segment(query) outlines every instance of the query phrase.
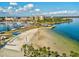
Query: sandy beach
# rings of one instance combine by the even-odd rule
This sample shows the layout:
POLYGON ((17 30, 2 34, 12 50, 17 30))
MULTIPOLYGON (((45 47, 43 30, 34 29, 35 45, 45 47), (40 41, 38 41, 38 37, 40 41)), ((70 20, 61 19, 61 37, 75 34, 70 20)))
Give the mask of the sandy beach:
POLYGON ((79 52, 78 49, 79 51, 78 45, 74 44, 76 43, 74 42, 68 38, 62 36, 58 34, 53 31, 49 30, 51 29, 45 28, 37 28, 35 29, 29 30, 25 32, 23 32, 23 33, 19 35, 14 38, 13 37, 13 42, 12 40, 9 42, 7 44, 4 48, 1 49, 4 49, 0 51, 0 54, 3 50, 4 51, 4 56, 8 56, 10 55, 6 55, 5 52, 6 54, 7 49, 13 50, 15 50, 11 52, 8 50, 10 53, 8 53, 12 55, 11 56, 15 56, 15 55, 16 54, 16 56, 20 56, 22 56, 21 52, 21 48, 23 44, 31 44, 35 49, 46 46, 46 47, 50 47, 51 49, 51 50, 59 52, 59 54, 66 53, 68 56, 70 52, 70 51, 74 51, 79 52), (15 53, 14 52, 15 51, 19 51, 17 52, 21 54, 19 55, 17 53, 13 54, 15 53), (6 51, 5 50, 6 48, 6 51))
POLYGON ((44 47, 44 46, 52 48, 51 49, 51 50, 59 52, 59 54, 66 53, 68 56, 70 52, 71 51, 79 52, 78 44, 77 46, 76 43, 70 39, 66 37, 64 37, 58 34, 53 31, 49 30, 51 29, 45 28, 40 28, 31 41, 32 44, 35 48, 44 47))

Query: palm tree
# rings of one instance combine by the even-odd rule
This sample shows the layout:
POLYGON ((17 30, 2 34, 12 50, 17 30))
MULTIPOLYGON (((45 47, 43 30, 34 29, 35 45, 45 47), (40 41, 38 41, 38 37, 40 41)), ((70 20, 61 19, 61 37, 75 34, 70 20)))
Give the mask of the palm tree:
POLYGON ((47 55, 50 57, 54 57, 54 52, 52 51, 47 51, 47 55))
POLYGON ((48 52, 50 49, 50 47, 47 47, 48 52))
POLYGON ((66 57, 66 53, 62 53, 62 57, 66 57))
POLYGON ((60 56, 56 50, 54 53, 55 57, 56 57, 60 56))
POLYGON ((46 53, 47 52, 47 48, 45 47, 43 47, 44 52, 46 53))
POLYGON ((26 45, 23 45, 22 47, 24 52, 24 56, 26 56, 26 45))
POLYGON ((72 51, 70 52, 70 56, 75 57, 79 57, 79 53, 72 51))
POLYGON ((48 51, 48 57, 51 56, 51 51, 48 51))
POLYGON ((35 50, 34 49, 32 45, 30 46, 29 47, 30 52, 31 51, 35 50))

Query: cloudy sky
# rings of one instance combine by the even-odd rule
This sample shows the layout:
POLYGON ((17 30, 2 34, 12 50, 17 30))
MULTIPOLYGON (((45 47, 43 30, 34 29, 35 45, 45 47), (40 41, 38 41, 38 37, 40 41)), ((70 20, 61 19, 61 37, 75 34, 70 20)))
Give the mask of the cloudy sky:
POLYGON ((53 16, 66 16, 64 15, 69 16, 76 16, 77 15, 78 17, 79 13, 79 3, 77 2, 0 2, 0 14, 1 18, 3 16, 29 16, 40 15, 53 16))

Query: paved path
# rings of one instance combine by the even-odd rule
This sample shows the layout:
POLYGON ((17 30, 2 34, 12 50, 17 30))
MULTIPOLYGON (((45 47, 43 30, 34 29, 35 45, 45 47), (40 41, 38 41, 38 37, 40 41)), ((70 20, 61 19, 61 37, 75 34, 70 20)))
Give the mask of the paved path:
POLYGON ((28 31, 27 31, 15 37, 4 46, 6 47, 3 47, 0 51, 0 55, 1 56, 23 56, 23 54, 21 54, 21 49, 22 45, 26 43, 26 44, 30 44, 31 43, 30 40, 33 39, 34 34, 39 30, 37 29, 33 29, 28 31), (5 52, 3 53, 1 53, 1 52, 5 52), (16 54, 17 55, 15 55, 15 54, 16 54))
POLYGON ((27 31, 13 38, 14 39, 7 43, 7 45, 3 48, 11 49, 15 50, 20 51, 20 50, 22 46, 22 45, 26 43, 26 44, 30 44, 31 42, 30 41, 34 35, 38 30, 39 29, 34 29, 27 31))

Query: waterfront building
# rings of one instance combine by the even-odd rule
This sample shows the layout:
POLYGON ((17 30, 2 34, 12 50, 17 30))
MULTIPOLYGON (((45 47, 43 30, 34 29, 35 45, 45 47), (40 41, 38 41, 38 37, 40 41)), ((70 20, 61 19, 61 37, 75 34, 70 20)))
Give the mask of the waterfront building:
POLYGON ((41 20, 44 20, 44 16, 39 16, 40 21, 41 20))
POLYGON ((14 18, 9 17, 11 18, 7 17, 5 17, 5 21, 8 22, 14 22, 15 21, 14 18))

